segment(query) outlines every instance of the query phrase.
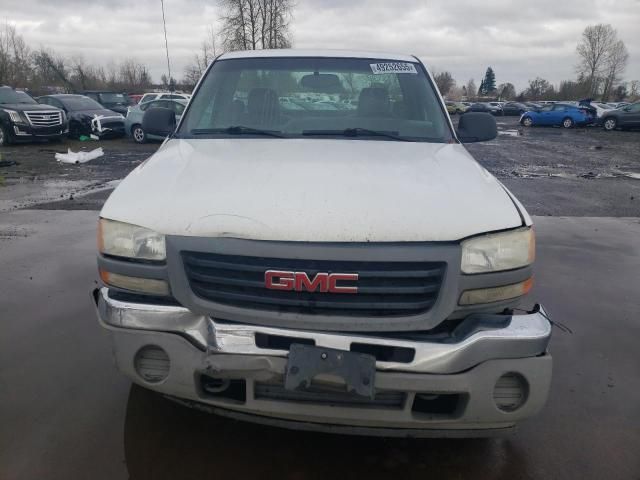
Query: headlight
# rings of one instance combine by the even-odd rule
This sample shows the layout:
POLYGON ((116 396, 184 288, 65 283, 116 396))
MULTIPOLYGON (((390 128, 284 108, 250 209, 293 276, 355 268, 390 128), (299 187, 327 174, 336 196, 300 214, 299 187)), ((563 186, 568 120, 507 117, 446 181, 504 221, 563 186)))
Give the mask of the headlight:
POLYGON ((169 288, 168 283, 164 280, 133 277, 119 274, 100 269, 100 276, 103 282, 107 285, 131 291, 155 295, 165 296, 169 296, 169 288))
POLYGON ((101 218, 99 222, 98 235, 98 243, 99 251, 103 254, 145 260, 151 260, 160 261, 166 259, 166 255, 165 236, 148 229, 134 225, 116 221, 109 220, 101 218))
POLYGON ((493 272, 514 269, 526 266, 534 262, 535 254, 535 236, 532 228, 524 228, 512 231, 486 235, 469 239, 462 242, 462 257, 461 268, 463 273, 469 274, 493 272))
POLYGON ((11 120, 15 123, 25 123, 21 116, 20 116, 19 112, 11 110, 5 110, 7 109, 3 110, 8 114, 11 120))

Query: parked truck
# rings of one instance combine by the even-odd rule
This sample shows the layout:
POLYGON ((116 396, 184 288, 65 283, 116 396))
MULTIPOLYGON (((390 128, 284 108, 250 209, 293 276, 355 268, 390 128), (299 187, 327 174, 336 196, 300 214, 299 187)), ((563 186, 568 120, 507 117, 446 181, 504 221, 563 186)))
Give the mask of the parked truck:
POLYGON ((488 113, 466 113, 455 130, 429 72, 415 56, 349 51, 264 50, 224 53, 209 66, 177 126, 173 110, 150 107, 142 120, 145 132, 167 137, 160 149, 126 178, 110 196, 100 214, 98 267, 103 286, 93 292, 100 323, 111 335, 117 367, 134 382, 184 404, 239 419, 293 428, 371 435, 442 436, 483 436, 504 432, 543 408, 551 382, 552 359, 547 349, 552 327, 543 306, 515 310, 532 287, 535 244, 532 220, 518 200, 468 153, 462 143, 495 139, 497 123, 488 113), (320 105, 308 109, 290 108, 278 99, 302 93, 331 95, 352 101, 353 110, 320 105))

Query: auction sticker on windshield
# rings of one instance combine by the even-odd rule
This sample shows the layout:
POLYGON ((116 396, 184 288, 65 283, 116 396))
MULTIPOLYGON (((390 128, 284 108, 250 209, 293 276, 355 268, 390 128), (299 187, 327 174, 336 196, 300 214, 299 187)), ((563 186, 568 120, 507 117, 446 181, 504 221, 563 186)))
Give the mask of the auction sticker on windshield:
POLYGON ((410 63, 400 62, 386 62, 384 63, 378 63, 370 64, 373 74, 405 73, 417 74, 414 64, 410 63))

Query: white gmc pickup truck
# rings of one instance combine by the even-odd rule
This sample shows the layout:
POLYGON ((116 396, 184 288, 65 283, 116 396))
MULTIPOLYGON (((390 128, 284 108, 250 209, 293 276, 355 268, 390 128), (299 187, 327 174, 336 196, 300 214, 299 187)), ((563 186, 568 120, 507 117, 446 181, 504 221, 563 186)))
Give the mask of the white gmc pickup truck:
POLYGON ((372 435, 441 436, 475 436, 502 432, 539 411, 547 399, 553 363, 547 351, 552 325, 541 305, 517 315, 514 309, 531 287, 535 245, 531 218, 512 194, 469 155, 462 143, 494 139, 497 133, 494 118, 482 113, 464 114, 456 131, 426 67, 414 56, 349 51, 266 50, 226 53, 209 65, 177 127, 173 110, 149 108, 141 125, 148 134, 168 136, 158 151, 136 169, 113 192, 100 214, 98 266, 103 287, 93 292, 100 323, 111 334, 117 367, 135 382, 185 404, 240 419, 294 428, 372 435))

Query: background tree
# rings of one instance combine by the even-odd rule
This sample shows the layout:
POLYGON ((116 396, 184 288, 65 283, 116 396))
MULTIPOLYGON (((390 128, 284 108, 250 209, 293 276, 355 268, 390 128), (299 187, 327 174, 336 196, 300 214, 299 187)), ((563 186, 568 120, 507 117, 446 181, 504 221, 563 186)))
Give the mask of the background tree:
POLYGON ((467 94, 468 97, 467 100, 472 100, 476 95, 477 90, 474 79, 469 79, 466 86, 467 94))
POLYGON ((456 84, 454 79, 450 72, 446 71, 441 72, 434 73, 434 79, 437 86, 442 96, 446 96, 456 84))
POLYGON ((602 101, 607 101, 615 85, 620 82, 622 73, 626 67, 629 56, 626 46, 622 40, 619 40, 613 44, 610 50, 604 66, 604 86, 602 96, 602 101))
POLYGON ((200 78, 205 71, 210 62, 218 56, 222 52, 218 47, 217 35, 212 27, 209 27, 207 38, 202 42, 200 52, 195 54, 192 61, 185 69, 182 84, 190 88, 194 88, 200 78))
POLYGON ((602 81, 602 77, 610 57, 618 42, 616 30, 609 24, 598 24, 589 26, 584 29, 580 43, 577 45, 576 50, 579 57, 579 62, 576 68, 579 74, 582 74, 586 78, 588 85, 588 95, 593 96, 597 95, 602 81))
POLYGON ((546 80, 538 77, 533 80, 529 80, 529 85, 524 94, 525 97, 531 100, 538 100, 547 99, 555 94, 554 87, 546 80))
POLYGON ((225 50, 251 50, 269 48, 286 48, 291 46, 289 24, 292 13, 293 5, 292 0, 219 0, 223 11, 221 18, 223 26, 221 31, 222 45, 225 50))
POLYGON ((480 95, 490 95, 496 92, 496 85, 495 74, 491 66, 487 68, 487 69, 479 91, 480 95))
POLYGON ((516 91, 515 86, 511 83, 508 82, 498 85, 497 89, 498 95, 501 100, 511 100, 515 99, 516 95, 516 91))

